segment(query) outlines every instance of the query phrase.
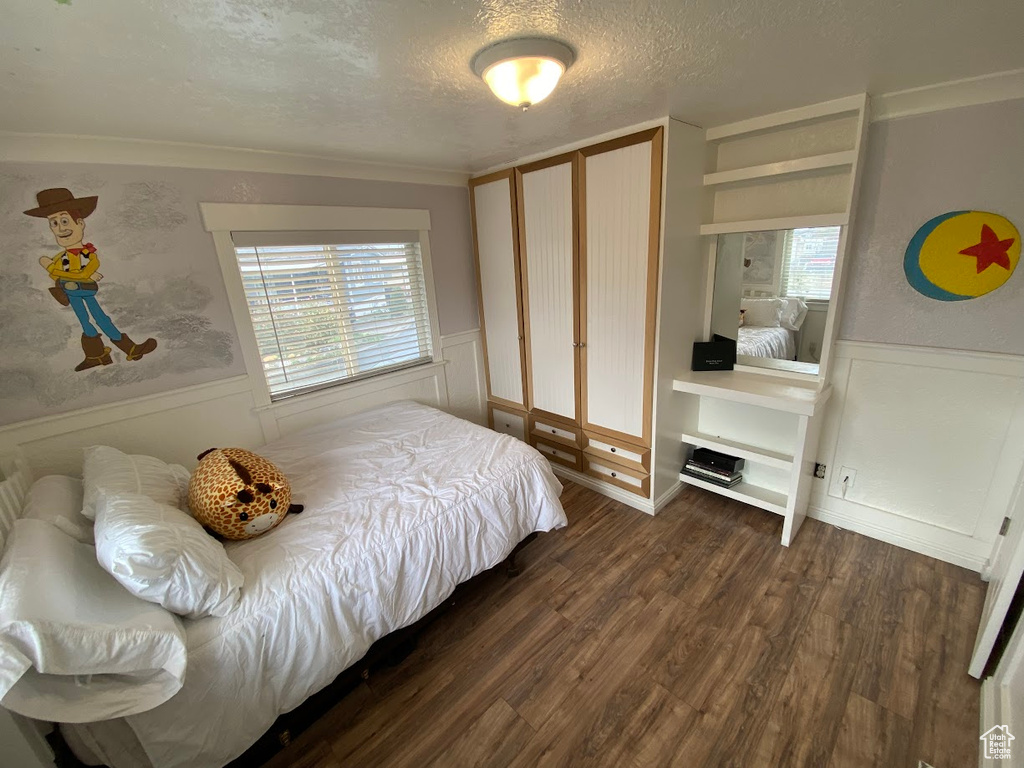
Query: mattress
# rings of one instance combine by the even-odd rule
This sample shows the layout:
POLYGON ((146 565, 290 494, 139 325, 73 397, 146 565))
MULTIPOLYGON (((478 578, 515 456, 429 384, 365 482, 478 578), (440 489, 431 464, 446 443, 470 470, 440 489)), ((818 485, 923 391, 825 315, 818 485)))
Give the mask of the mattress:
POLYGON ((744 326, 739 328, 737 344, 737 355, 742 355, 789 360, 795 360, 797 351, 796 344, 796 332, 780 327, 770 327, 744 326))
POLYGON ((130 768, 119 758, 140 745, 154 768, 216 768, 239 756, 266 731, 280 714, 292 710, 364 655, 374 641, 421 618, 444 601, 460 583, 501 562, 526 535, 567 525, 559 499, 561 487, 543 456, 522 442, 422 405, 403 401, 316 427, 264 446, 259 452, 277 464, 292 483, 294 500, 306 506, 264 537, 227 544, 228 554, 246 576, 239 607, 226 617, 187 621, 188 664, 184 686, 172 699, 151 711, 123 718, 139 745, 125 744, 127 732, 109 722, 61 727, 113 768, 130 768))

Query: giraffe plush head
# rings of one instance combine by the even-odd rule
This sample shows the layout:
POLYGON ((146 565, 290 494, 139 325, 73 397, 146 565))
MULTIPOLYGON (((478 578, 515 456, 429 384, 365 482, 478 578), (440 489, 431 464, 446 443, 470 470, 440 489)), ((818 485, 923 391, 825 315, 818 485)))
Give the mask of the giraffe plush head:
POLYGON ((288 513, 302 512, 302 506, 291 504, 291 490, 287 479, 271 462, 247 450, 235 448, 209 450, 199 455, 199 464, 191 477, 189 485, 189 506, 196 520, 209 530, 227 539, 238 540, 252 538, 275 528, 288 513))

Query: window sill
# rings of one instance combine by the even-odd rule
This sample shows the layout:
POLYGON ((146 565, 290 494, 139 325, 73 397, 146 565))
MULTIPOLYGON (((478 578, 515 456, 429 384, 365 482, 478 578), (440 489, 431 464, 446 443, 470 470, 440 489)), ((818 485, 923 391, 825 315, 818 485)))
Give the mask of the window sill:
POLYGON ((446 365, 445 360, 438 360, 407 368, 371 377, 285 398, 281 400, 255 406, 258 413, 273 412, 278 415, 300 412, 365 395, 369 392, 386 389, 412 381, 435 377, 446 365))

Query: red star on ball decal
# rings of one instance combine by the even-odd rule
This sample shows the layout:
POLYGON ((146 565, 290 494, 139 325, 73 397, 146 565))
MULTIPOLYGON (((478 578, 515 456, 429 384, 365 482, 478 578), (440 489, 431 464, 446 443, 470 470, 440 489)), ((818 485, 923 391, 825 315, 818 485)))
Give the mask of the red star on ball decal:
POLYGON ((1012 238, 1000 240, 995 231, 986 224, 982 225, 980 242, 959 252, 961 254, 975 257, 977 261, 977 273, 979 274, 995 263, 1007 270, 1012 269, 1008 254, 1008 250, 1016 239, 1012 238))

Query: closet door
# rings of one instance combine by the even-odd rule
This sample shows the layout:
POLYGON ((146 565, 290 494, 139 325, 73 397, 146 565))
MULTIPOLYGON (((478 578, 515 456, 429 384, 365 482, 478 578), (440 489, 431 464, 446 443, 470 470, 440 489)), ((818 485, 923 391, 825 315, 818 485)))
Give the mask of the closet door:
POLYGON ((517 170, 523 307, 526 335, 527 400, 532 412, 562 418, 578 424, 577 342, 578 332, 576 209, 574 198, 575 153, 524 166, 517 170))
POLYGON ((662 157, 662 128, 603 143, 581 151, 580 186, 582 197, 580 214, 581 360, 584 429, 646 447, 650 447, 657 289, 662 157))
POLYGON ((521 409, 525 409, 523 354, 525 349, 520 298, 520 274, 513 170, 508 170, 470 181, 471 208, 478 277, 488 397, 495 402, 521 409))

